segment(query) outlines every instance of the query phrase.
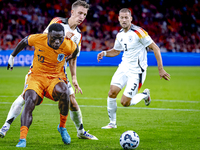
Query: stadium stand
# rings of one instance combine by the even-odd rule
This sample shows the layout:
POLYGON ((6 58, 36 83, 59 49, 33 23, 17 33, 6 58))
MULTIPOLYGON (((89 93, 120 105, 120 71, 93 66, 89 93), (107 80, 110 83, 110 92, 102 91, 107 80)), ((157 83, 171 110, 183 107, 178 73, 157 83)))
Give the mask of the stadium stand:
MULTIPOLYGON (((197 0, 176 0, 176 2, 165 0, 92 0, 88 0, 86 1, 92 5, 86 19, 80 26, 83 35, 82 48, 83 51, 98 51, 104 49, 108 49, 112 47, 115 39, 114 40, 116 34, 120 29, 118 21, 118 11, 123 7, 127 7, 132 11, 133 23, 142 27, 147 31, 154 40, 160 47, 162 52, 187 52, 200 53, 200 2, 197 0)), ((69 17, 71 5, 74 1, 66 0, 53 0, 51 3, 44 0, 35 0, 31 1, 21 0, 0 0, 0 50, 6 50, 13 49, 20 40, 26 36, 33 33, 41 33, 45 28, 53 17, 69 17)), ((33 50, 33 47, 28 47, 27 50, 33 50)))

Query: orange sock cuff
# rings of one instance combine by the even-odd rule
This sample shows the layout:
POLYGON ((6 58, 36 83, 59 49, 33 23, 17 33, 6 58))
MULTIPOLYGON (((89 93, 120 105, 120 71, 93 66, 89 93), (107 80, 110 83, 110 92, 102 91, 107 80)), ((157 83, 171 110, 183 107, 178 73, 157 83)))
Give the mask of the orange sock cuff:
POLYGON ((21 126, 20 131, 20 139, 24 139, 25 137, 25 140, 28 133, 28 131, 29 129, 25 126, 21 126))
POLYGON ((64 116, 65 115, 60 114, 60 126, 58 127, 62 127, 65 128, 66 127, 66 123, 68 115, 64 116))

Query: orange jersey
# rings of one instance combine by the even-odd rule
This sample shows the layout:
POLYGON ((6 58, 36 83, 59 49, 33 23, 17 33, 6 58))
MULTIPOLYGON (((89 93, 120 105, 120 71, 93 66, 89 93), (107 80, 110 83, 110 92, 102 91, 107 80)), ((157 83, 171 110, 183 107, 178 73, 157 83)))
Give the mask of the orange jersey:
POLYGON ((34 46, 35 48, 33 62, 33 67, 30 71, 34 74, 45 75, 55 77, 63 76, 64 73, 63 68, 65 60, 65 58, 74 52, 77 46, 72 40, 67 39, 63 38, 63 41, 59 48, 59 49, 56 50, 52 48, 48 45, 48 39, 47 34, 33 34, 28 37, 28 45, 30 46, 34 46))

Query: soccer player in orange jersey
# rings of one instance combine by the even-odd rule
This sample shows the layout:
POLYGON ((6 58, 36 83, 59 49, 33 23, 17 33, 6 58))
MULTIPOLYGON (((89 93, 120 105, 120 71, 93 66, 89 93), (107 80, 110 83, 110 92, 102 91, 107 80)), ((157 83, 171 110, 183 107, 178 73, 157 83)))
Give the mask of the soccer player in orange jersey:
MULTIPOLYGON (((72 40, 73 41, 79 46, 79 51, 80 52, 81 48, 81 41, 82 37, 80 29, 77 26, 82 23, 85 19, 89 8, 89 3, 88 5, 85 1, 77 0, 72 4, 71 17, 67 18, 56 17, 52 19, 48 26, 44 31, 44 33, 48 33, 48 27, 53 23, 59 23, 64 26, 65 33, 65 37, 72 40)), ((75 94, 80 92, 82 95, 82 91, 78 84, 76 76, 76 65, 77 57, 74 57, 68 61, 72 79, 72 83, 75 88, 75 93, 70 83, 69 81, 68 83, 70 95, 70 116, 73 121, 75 125, 77 130, 77 134, 78 138, 85 139, 99 140, 95 136, 89 133, 84 129, 81 110, 75 98, 75 94)), ((21 93, 18 97, 13 103, 10 109, 5 122, 1 129, 0 130, 0 137, 4 138, 7 132, 10 128, 10 126, 15 119, 20 113, 22 109, 24 104, 24 100, 21 93)), ((66 70, 65 68, 65 73, 67 77, 67 75, 66 70)), ((66 62, 64 66, 67 66, 66 62)), ((77 55, 78 57, 80 53, 79 53, 77 55)), ((25 80, 25 85, 26 83, 26 79, 25 80)), ((28 74, 26 77, 27 78, 28 74)))
POLYGON ((60 118, 59 131, 61 135, 62 139, 65 144, 70 144, 71 139, 66 129, 66 124, 69 108, 69 91, 67 83, 65 74, 63 68, 65 62, 65 58, 72 55, 75 56, 78 51, 78 46, 72 40, 64 38, 64 27, 57 23, 55 23, 50 26, 48 30, 48 34, 36 34, 30 35, 21 40, 14 50, 10 56, 7 69, 13 68, 14 61, 14 57, 22 50, 27 46, 34 46, 35 48, 32 68, 30 73, 27 79, 23 96, 25 100, 25 104, 24 109, 21 116, 21 120, 20 137, 19 142, 15 147, 26 147, 26 137, 33 118, 32 113, 35 108, 35 106, 41 104, 44 96, 55 101, 59 101, 60 118))

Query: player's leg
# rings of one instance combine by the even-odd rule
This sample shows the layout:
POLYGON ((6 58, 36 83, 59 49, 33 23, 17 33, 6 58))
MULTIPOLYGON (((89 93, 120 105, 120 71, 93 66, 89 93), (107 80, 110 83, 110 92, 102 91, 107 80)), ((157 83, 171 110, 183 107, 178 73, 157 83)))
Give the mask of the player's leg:
POLYGON ((42 100, 42 98, 33 90, 30 89, 26 91, 24 96, 25 100, 25 104, 24 109, 21 116, 21 123, 20 134, 20 138, 18 144, 17 143, 16 147, 26 147, 26 139, 30 125, 32 124, 32 113, 36 105, 40 103, 42 100))
POLYGON ((57 128, 61 135, 62 139, 62 141, 66 144, 70 144, 71 142, 71 138, 68 133, 66 127, 66 123, 68 115, 69 109, 69 100, 70 102, 69 94, 68 85, 64 82, 60 82, 56 84, 53 90, 53 94, 52 95, 55 101, 59 101, 59 104, 58 104, 60 112, 60 123, 57 128))
POLYGON ((116 99, 118 94, 121 90, 120 88, 114 85, 111 85, 110 88, 107 99, 107 109, 110 122, 109 124, 101 128, 104 129, 108 129, 117 128, 116 122, 116 118, 117 104, 116 99))
POLYGON ((87 139, 98 140, 95 136, 90 134, 84 130, 83 124, 82 117, 81 109, 80 109, 78 104, 75 98, 75 96, 73 88, 71 86, 70 82, 68 82, 69 91, 70 95, 70 116, 76 127, 77 131, 77 137, 83 139, 87 139))
POLYGON ((17 99, 12 103, 11 107, 7 116, 7 118, 3 126, 0 130, 0 137, 3 138, 6 134, 7 132, 10 128, 10 126, 15 119, 20 114, 22 109, 25 102, 22 96, 23 95, 19 95, 17 99))
MULTIPOLYGON (((0 137, 2 137, 3 138, 6 134, 7 132, 10 128, 10 126, 17 116, 21 113, 23 106, 25 102, 23 98, 23 91, 22 94, 18 96, 18 98, 13 102, 11 107, 7 116, 7 118, 3 126, 0 130, 0 137)), ((25 77, 25 85, 28 77, 28 73, 25 77)))
POLYGON ((116 122, 116 118, 117 104, 116 99, 118 94, 125 85, 127 81, 126 73, 123 71, 123 67, 121 66, 120 66, 115 73, 112 78, 111 83, 111 84, 107 99, 107 109, 110 122, 109 124, 101 128, 104 129, 108 129, 117 128, 116 122))
POLYGON ((144 99, 145 101, 145 105, 146 103, 150 104, 150 93, 148 89, 146 89, 142 92, 144 93, 138 93, 138 92, 140 89, 146 78, 146 71, 142 72, 144 73, 138 74, 134 74, 130 75, 127 83, 126 89, 125 89, 121 100, 121 104, 124 106, 128 106, 135 105, 140 102, 140 101, 144 99), (146 98, 147 100, 149 102, 146 102, 146 98))

